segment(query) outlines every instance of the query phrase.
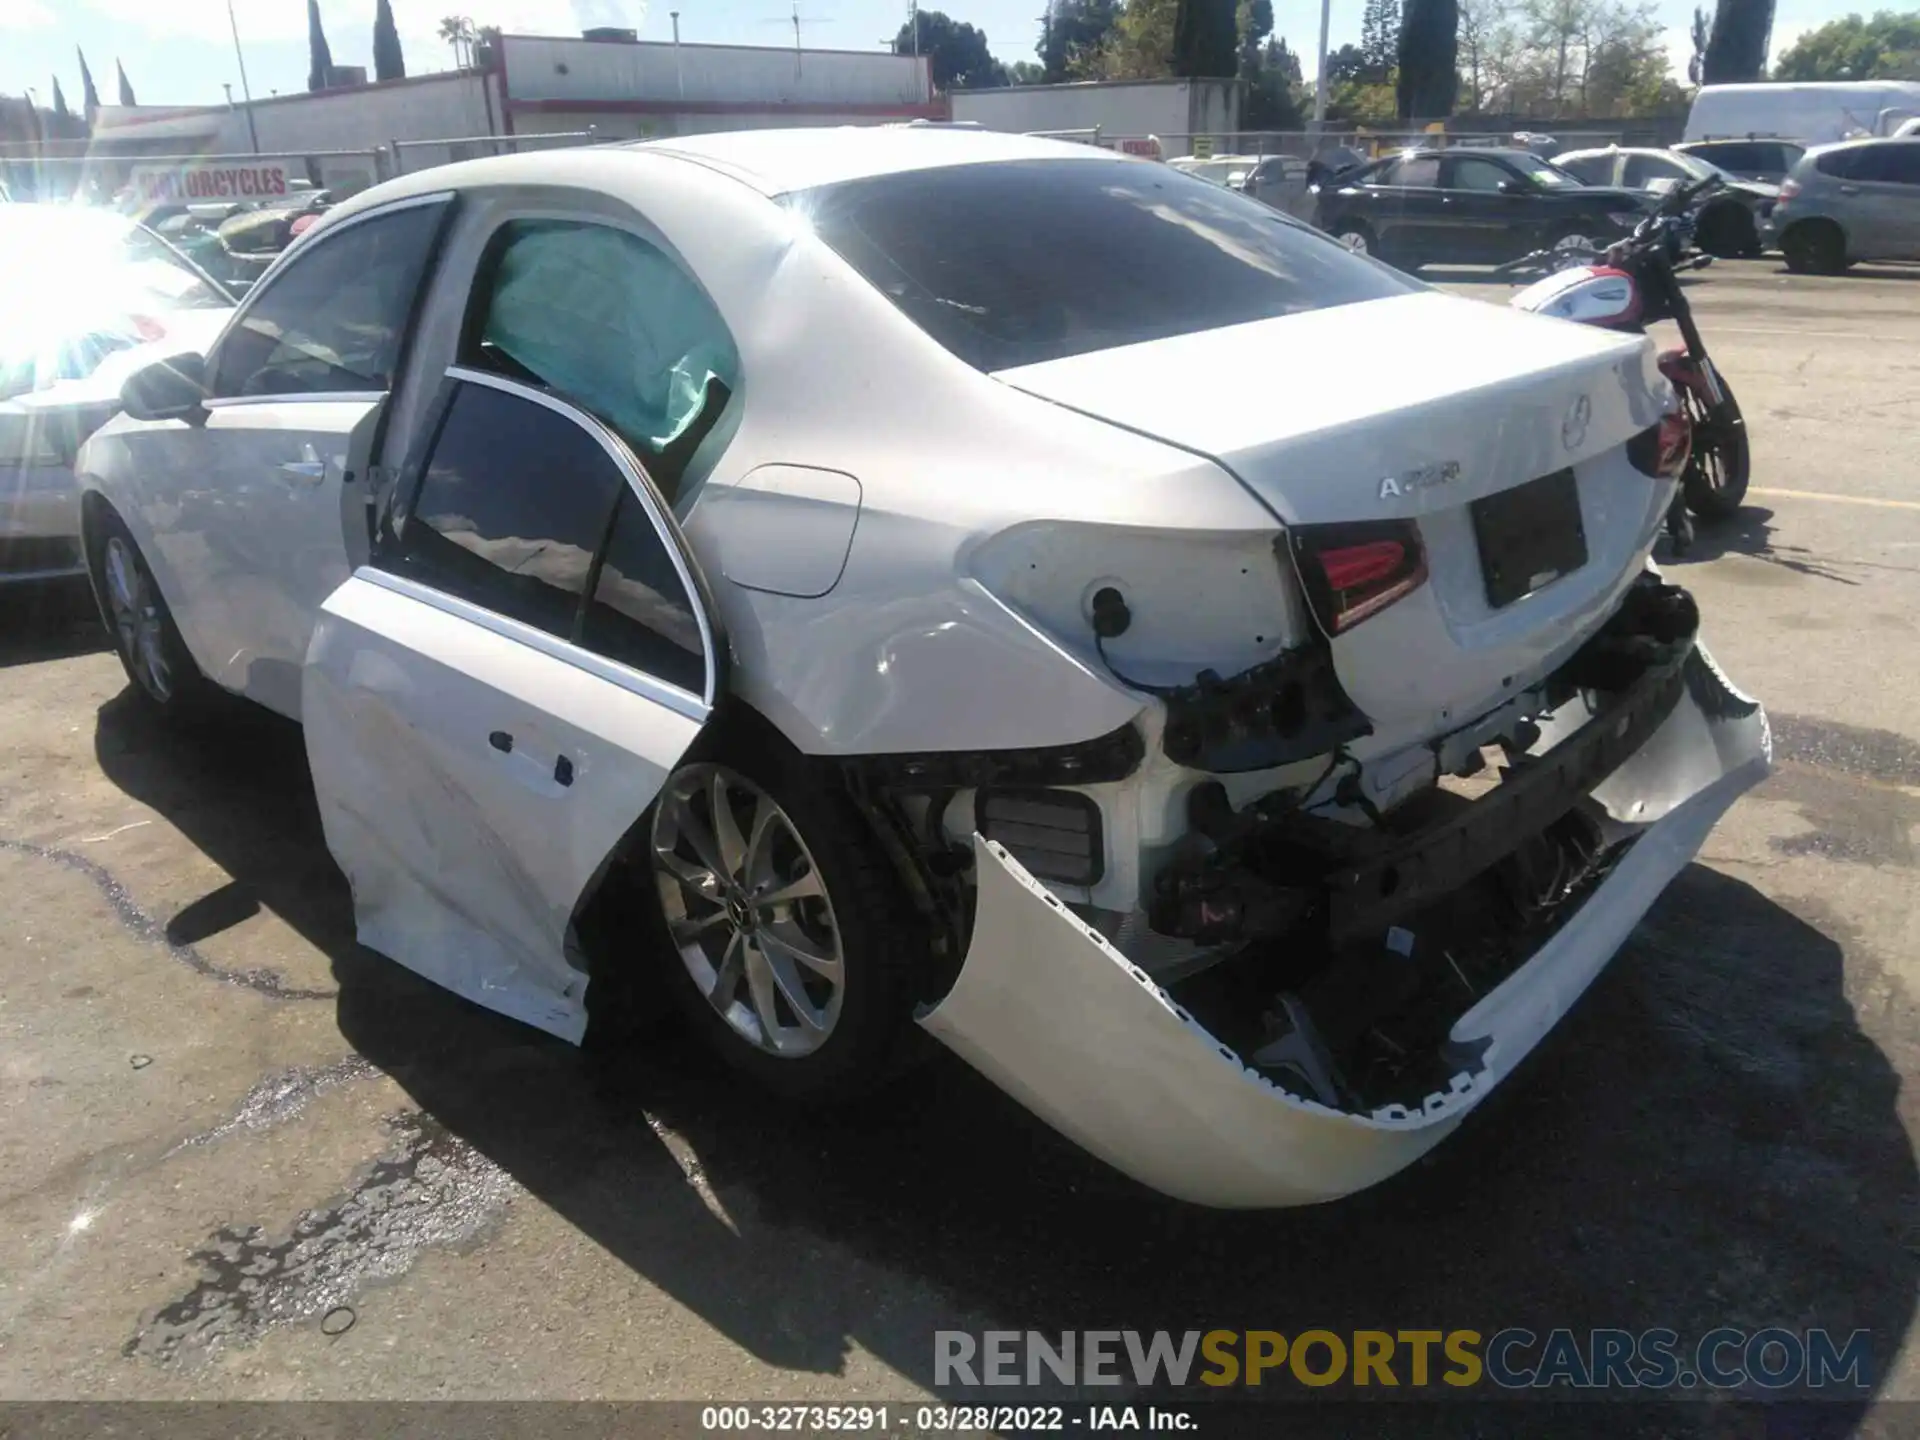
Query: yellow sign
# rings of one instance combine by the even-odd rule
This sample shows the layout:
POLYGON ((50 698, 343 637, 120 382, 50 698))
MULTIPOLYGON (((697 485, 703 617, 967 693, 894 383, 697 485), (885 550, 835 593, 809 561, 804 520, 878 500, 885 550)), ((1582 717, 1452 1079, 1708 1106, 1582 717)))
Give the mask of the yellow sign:
POLYGON ((1212 135, 1198 135, 1193 138, 1192 153, 1196 158, 1205 159, 1211 158, 1214 153, 1214 141, 1212 135))

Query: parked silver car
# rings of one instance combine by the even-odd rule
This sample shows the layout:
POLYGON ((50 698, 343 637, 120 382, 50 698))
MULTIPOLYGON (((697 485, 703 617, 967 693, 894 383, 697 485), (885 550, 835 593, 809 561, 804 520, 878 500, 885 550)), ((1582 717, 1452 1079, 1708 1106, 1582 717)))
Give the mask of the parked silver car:
POLYGON ((1806 147, 1789 139, 1751 138, 1730 138, 1683 142, 1673 147, 1675 151, 1697 157, 1739 178, 1777 183, 1783 180, 1805 153, 1806 147))
POLYGON ((1842 142, 1809 150, 1782 185, 1779 198, 1765 225, 1765 239, 1782 250, 1789 270, 1832 275, 1861 260, 1920 260, 1920 137, 1842 142))
POLYGON ((1256 156, 1231 155, 1208 158, 1184 157, 1168 163, 1203 180, 1239 191, 1273 208, 1301 219, 1311 219, 1313 200, 1308 180, 1309 162, 1294 156, 1256 156))
POLYGON ((1778 199, 1777 185, 1741 179, 1700 157, 1661 148, 1610 147, 1563 152, 1553 162, 1590 185, 1618 187, 1655 195, 1714 176, 1724 183, 1710 192, 1693 217, 1694 234, 1700 248, 1718 257, 1758 256, 1761 249, 1760 227, 1778 199))

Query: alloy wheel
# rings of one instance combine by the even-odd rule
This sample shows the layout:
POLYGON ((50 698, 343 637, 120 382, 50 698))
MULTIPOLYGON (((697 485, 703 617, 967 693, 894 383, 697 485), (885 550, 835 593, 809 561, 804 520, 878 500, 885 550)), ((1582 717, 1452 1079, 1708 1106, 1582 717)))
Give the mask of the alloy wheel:
POLYGON ((1552 249, 1557 252, 1578 251, 1596 252, 1599 248, 1592 238, 1586 235, 1577 233, 1562 236, 1553 242, 1552 249))
POLYGON ((737 1037, 759 1051, 782 1058, 801 1058, 816 1052, 833 1032, 843 1006, 845 966, 841 934, 823 878, 794 821, 773 797, 747 777, 721 764, 690 764, 673 773, 657 804, 651 839, 655 881, 672 943, 696 988, 737 1037))
POLYGON ((173 697, 172 671, 166 656, 164 630, 157 595, 146 572, 128 542, 118 534, 107 539, 103 565, 108 604, 120 649, 130 671, 152 698, 164 704, 173 697))
POLYGON ((1342 231, 1336 238, 1350 252, 1364 256, 1370 253, 1368 238, 1364 232, 1353 230, 1342 231))

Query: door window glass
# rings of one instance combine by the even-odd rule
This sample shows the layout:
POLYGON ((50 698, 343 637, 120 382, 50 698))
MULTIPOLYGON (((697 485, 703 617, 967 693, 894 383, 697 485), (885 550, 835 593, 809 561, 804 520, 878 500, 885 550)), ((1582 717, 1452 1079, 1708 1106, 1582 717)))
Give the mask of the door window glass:
POLYGON ((415 301, 446 207, 422 204, 365 220, 315 240, 268 282, 221 341, 213 393, 221 397, 385 391, 389 389, 415 301))
POLYGON ((1503 183, 1515 179, 1511 173, 1497 163, 1482 159, 1471 158, 1453 160, 1452 169, 1451 188, 1469 191, 1497 193, 1503 183))
POLYGON ((574 639, 581 599, 587 592, 593 560, 627 481, 625 475, 596 438, 575 421, 527 398, 469 382, 458 388, 430 454, 409 513, 400 528, 393 568, 421 583, 564 639, 574 639))
POLYGON ((1670 185, 1691 180, 1690 174, 1680 165, 1657 156, 1634 155, 1627 157, 1623 183, 1629 189, 1652 189, 1655 181, 1667 181, 1670 185))
POLYGON ((1375 183, 1387 186, 1432 188, 1439 186, 1440 162, 1437 156, 1415 156, 1405 158, 1393 163, 1380 172, 1375 183))
POLYGON ((1554 163, 1588 185, 1603 185, 1611 183, 1613 156, 1606 154, 1558 158, 1554 163))
POLYGON ((1920 143, 1906 142, 1882 147, 1880 179, 1891 183, 1914 186, 1920 186, 1920 143))
POLYGON ((692 278, 661 250, 627 231, 601 224, 541 220, 511 222, 503 226, 479 284, 485 299, 464 362, 503 371, 566 395, 621 435, 669 490, 681 484, 690 446, 711 427, 740 380, 738 351, 716 308, 692 278), (663 455, 674 461, 660 474, 663 455))
POLYGON ((586 609, 580 643, 588 649, 699 696, 704 693, 705 667, 702 639, 690 596, 644 503, 629 489, 622 495, 591 600, 586 609))

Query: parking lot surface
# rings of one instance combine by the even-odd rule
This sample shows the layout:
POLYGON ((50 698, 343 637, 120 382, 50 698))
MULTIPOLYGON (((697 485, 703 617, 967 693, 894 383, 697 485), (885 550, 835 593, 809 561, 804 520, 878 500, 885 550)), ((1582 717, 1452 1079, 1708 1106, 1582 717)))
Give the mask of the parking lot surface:
MULTIPOLYGON (((1692 284, 1699 322, 1749 418, 1755 463, 1747 508, 1669 570, 1698 595, 1715 658, 1773 714, 1780 769, 1731 813, 1593 990, 1526 1066, 1426 1161, 1374 1191, 1319 1209, 1268 1214, 1208 1213, 1148 1194, 1077 1151, 946 1057, 855 1111, 803 1116, 769 1105, 664 1024, 607 1053, 582 1053, 442 993, 355 944, 347 891, 324 848, 297 730, 259 713, 184 735, 145 726, 82 596, 50 590, 0 595, 0 1397, 908 1399, 932 1387, 935 1329, 1669 1328, 1692 1335, 1723 1325, 1871 1330, 1880 1400, 1920 1400, 1920 1350, 1910 1334, 1920 1265, 1920 1007, 1920 458, 1920 270, 1790 278, 1772 261, 1719 265, 1692 284)), ((1721 1433, 1713 1405, 1697 1404, 1663 1418, 1660 1433, 1721 1433)), ((1508 286, 1443 274, 1447 287, 1501 304, 1508 286)))

